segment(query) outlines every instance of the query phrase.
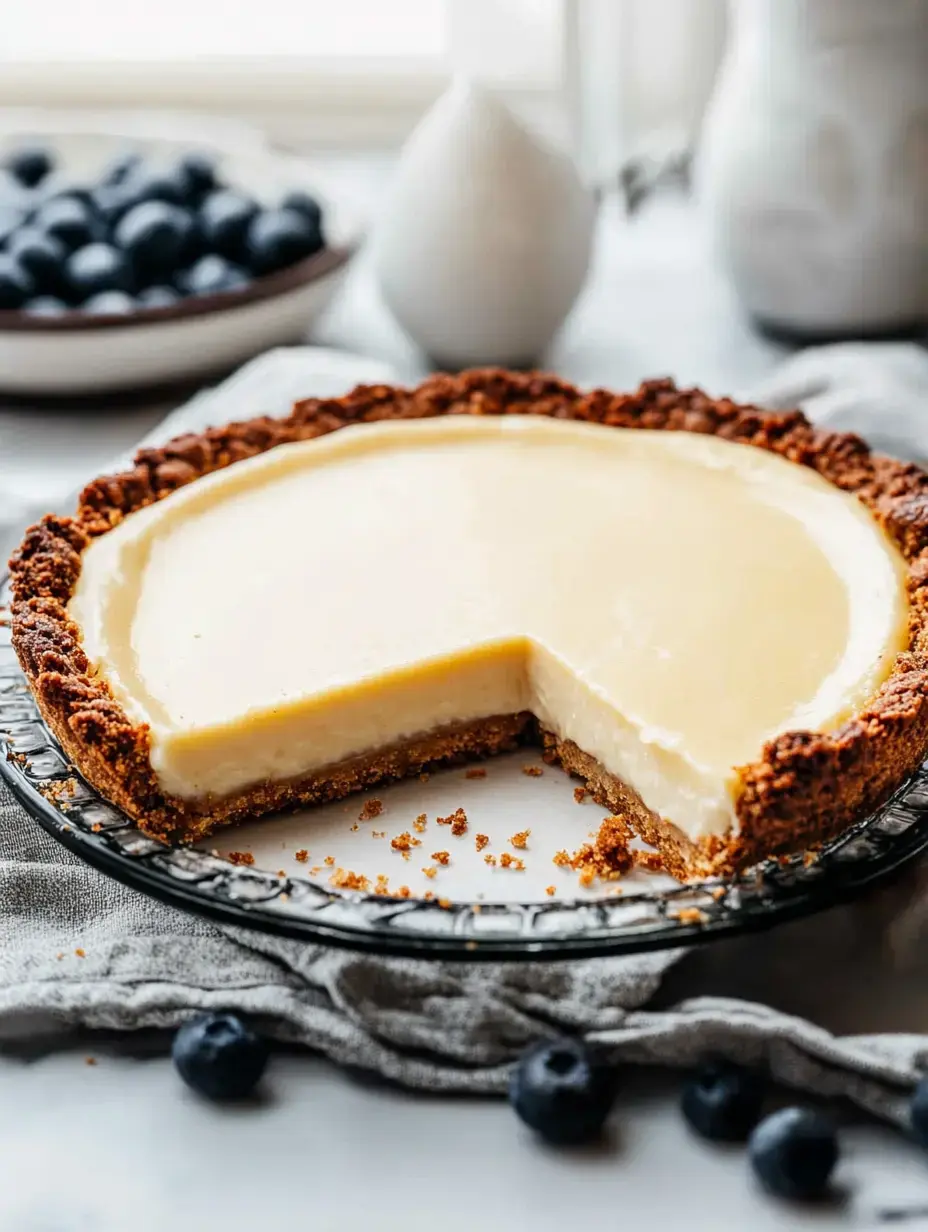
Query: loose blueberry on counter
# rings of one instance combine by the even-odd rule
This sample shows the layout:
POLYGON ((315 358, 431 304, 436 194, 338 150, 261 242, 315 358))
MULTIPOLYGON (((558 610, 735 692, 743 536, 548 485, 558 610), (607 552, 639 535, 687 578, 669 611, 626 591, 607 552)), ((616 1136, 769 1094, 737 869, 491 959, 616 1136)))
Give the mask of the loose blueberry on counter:
POLYGON ((912 1130, 917 1142, 924 1147, 928 1148, 928 1077, 923 1077, 917 1085, 911 1097, 909 1113, 912 1130))
POLYGON ((23 311, 33 316, 52 317, 60 316, 68 311, 68 305, 62 300, 54 296, 44 295, 27 300, 23 306, 23 311))
POLYGON ((200 229, 206 248, 232 259, 239 259, 244 255, 246 238, 250 224, 258 212, 258 205, 252 198, 228 189, 224 189, 210 194, 202 204, 199 216, 200 229))
POLYGON ((68 258, 66 265, 66 280, 74 298, 83 301, 101 292, 114 290, 129 291, 132 287, 131 271, 126 255, 108 243, 95 242, 79 249, 68 258))
POLYGON ((12 176, 22 185, 28 188, 34 188, 50 173, 54 165, 54 160, 50 150, 40 146, 25 146, 13 151, 4 158, 3 165, 12 176))
POLYGON ((189 1020, 178 1029, 173 1041, 172 1058, 181 1078, 198 1093, 215 1100, 240 1099, 250 1094, 264 1073, 269 1053, 267 1042, 244 1024, 236 1015, 229 1013, 208 1013, 189 1020))
POLYGON ((141 290, 136 297, 136 304, 142 308, 155 308, 170 307, 177 303, 180 298, 176 290, 169 286, 155 285, 141 290))
POLYGON ((201 258, 188 269, 180 271, 177 277, 177 286, 183 294, 193 296, 203 296, 226 292, 244 287, 248 281, 245 271, 219 254, 210 254, 201 258))
POLYGON ((509 1101, 521 1120, 549 1143, 560 1145, 575 1145, 594 1140, 599 1136, 614 1099, 614 1085, 611 1074, 597 1060, 594 1053, 580 1040, 566 1037, 562 1039, 543 1041, 527 1049, 518 1062, 510 1078, 509 1101))
POLYGON ((772 1114, 759 1123, 749 1137, 749 1157, 755 1173, 765 1188, 774 1196, 798 1200, 811 1200, 822 1197, 826 1191, 839 1154, 837 1135, 834 1127, 828 1119, 815 1111, 798 1107, 788 1107, 772 1114))
POLYGON ((281 208, 295 211, 303 216, 321 235, 322 225, 322 209, 317 199, 309 193, 303 190, 296 190, 286 194, 281 203, 281 208))
POLYGON ((74 250, 90 243, 95 237, 96 229, 94 212, 86 201, 70 194, 53 198, 45 202, 38 210, 33 220, 35 227, 63 244, 68 250, 74 250))
POLYGON ((266 210, 258 215, 250 223, 247 239, 247 255, 249 267, 257 274, 266 274, 274 272, 312 255, 323 246, 321 234, 304 216, 291 209, 266 210))
POLYGON ((150 200, 135 206, 121 218, 114 231, 115 242, 126 254, 139 274, 153 274, 173 271, 189 243, 193 226, 191 215, 182 208, 158 200, 150 200))
POLYGON ((97 315, 128 315, 135 311, 136 305, 134 300, 126 292, 119 290, 108 290, 97 293, 86 300, 81 306, 81 312, 97 315))
POLYGON ((64 282, 64 266, 67 255, 64 245, 58 240, 35 227, 26 226, 15 233, 9 239, 7 250, 33 278, 39 288, 56 291, 64 282))
POLYGON ((15 310, 21 308, 25 301, 33 296, 36 290, 34 280, 16 259, 7 253, 0 253, 0 310, 15 310))
POLYGON ((764 1083, 760 1075, 734 1063, 722 1060, 714 1060, 706 1063, 686 1081, 682 1092, 681 1109, 687 1122, 701 1136, 715 1141, 744 1142, 760 1118, 764 1096, 764 1083))

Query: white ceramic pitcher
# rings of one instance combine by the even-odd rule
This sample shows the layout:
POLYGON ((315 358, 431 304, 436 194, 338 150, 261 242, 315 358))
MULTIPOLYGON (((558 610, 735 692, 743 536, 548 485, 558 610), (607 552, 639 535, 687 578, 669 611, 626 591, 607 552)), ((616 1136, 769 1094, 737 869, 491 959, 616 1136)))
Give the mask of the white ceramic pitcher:
POLYGON ((862 336, 908 330, 928 320, 928 0, 731 0, 731 44, 706 118, 697 165, 697 188, 720 255, 747 310, 766 326, 804 336, 862 336))

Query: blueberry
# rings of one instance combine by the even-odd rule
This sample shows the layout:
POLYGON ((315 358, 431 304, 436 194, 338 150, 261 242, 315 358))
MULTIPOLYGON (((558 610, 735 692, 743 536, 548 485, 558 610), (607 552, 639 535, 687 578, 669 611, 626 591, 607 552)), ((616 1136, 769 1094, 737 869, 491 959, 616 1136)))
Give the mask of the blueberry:
POLYGON ((119 290, 106 290, 98 293, 88 298, 81 306, 81 311, 96 315, 128 315, 135 311, 135 302, 126 292, 119 290))
POLYGON ((78 249, 94 240, 96 231, 94 213, 86 202, 73 195, 69 194, 50 199, 39 208, 33 220, 37 228, 61 243, 69 250, 78 249))
POLYGON ((542 1042, 526 1049, 512 1073, 509 1088, 509 1100, 520 1119, 544 1139, 553 1144, 578 1144, 592 1140, 599 1136, 614 1099, 614 1085, 611 1073, 602 1066, 591 1051, 582 1041, 566 1037, 542 1042))
POLYGON ((0 209, 0 247, 20 228, 23 223, 24 219, 23 211, 11 205, 1 204, 0 209))
POLYGON ((89 208, 92 214, 94 210, 94 188, 90 186, 72 183, 65 187, 60 187, 54 191, 44 196, 46 201, 56 200, 64 198, 77 200, 89 208))
POLYGON ((23 268, 27 270, 39 287, 56 289, 62 285, 64 274, 64 265, 67 254, 65 247, 59 240, 33 227, 24 227, 15 233, 9 240, 7 251, 19 261, 23 268))
POLYGON ((125 151, 113 159, 102 171, 99 178, 99 183, 104 186, 114 186, 122 184, 141 169, 142 163, 142 158, 140 154, 134 151, 125 151))
POLYGON ((246 285, 248 280, 244 270, 218 254, 209 254, 199 259, 195 264, 179 273, 177 279, 178 288, 186 295, 197 296, 211 295, 240 288, 246 285))
POLYGON ((301 214, 289 209, 264 211, 255 217, 248 228, 247 249, 249 265, 258 274, 267 274, 286 267, 319 251, 323 244, 321 234, 301 214))
POLYGON ((82 301, 101 292, 114 290, 129 291, 132 287, 131 270, 126 256, 113 246, 102 242, 95 242, 79 249, 68 258, 66 268, 67 282, 75 298, 82 301))
POLYGON ((114 236, 115 242, 126 254, 138 272, 168 274, 173 272, 190 240, 193 225, 190 214, 181 208, 161 201, 146 201, 134 207, 122 217, 115 229, 114 236))
POLYGON ((16 259, 9 254, 4 253, 0 255, 0 310, 18 310, 35 292, 34 280, 16 259))
POLYGON ((304 217, 315 229, 321 233, 322 227, 322 209, 317 199, 309 193, 303 190, 296 190, 287 194, 281 202, 281 208, 295 211, 304 217))
POLYGON ((213 1100, 240 1099, 250 1094, 262 1076, 267 1064, 269 1050, 266 1041, 249 1029, 236 1015, 229 1013, 207 1013, 187 1021, 177 1030, 172 1047, 172 1059, 182 1079, 197 1092, 213 1100))
POLYGON ((159 308, 173 306, 179 299, 178 292, 171 287, 163 285, 153 285, 139 292, 136 298, 138 305, 143 308, 159 308))
POLYGON ((10 208, 18 210, 20 214, 25 215, 36 200, 41 199, 41 191, 28 189, 22 185, 5 169, 0 168, 0 201, 4 209, 10 208))
POLYGON ((798 1107, 788 1107, 772 1114, 758 1124, 749 1137, 749 1157, 755 1173, 765 1188, 774 1196, 791 1199, 809 1200, 821 1197, 826 1191, 839 1154, 836 1131, 829 1119, 814 1111, 798 1107))
POLYGON ((49 294, 28 299, 23 306, 23 311, 32 315, 48 317, 60 316, 68 311, 68 305, 62 300, 49 294))
POLYGON ((178 175, 150 168, 142 164, 138 170, 119 183, 98 185, 94 192, 94 198, 98 208, 104 216, 109 227, 114 228, 123 216, 135 207, 145 202, 158 201, 174 205, 182 205, 185 198, 184 187, 178 175))
POLYGON ((92 196, 93 208, 106 230, 111 230, 122 216, 131 207, 125 187, 119 184, 99 184, 93 189, 92 196))
POLYGON ((187 201, 198 202, 217 187, 216 168, 214 160, 205 153, 191 152, 178 159, 177 170, 186 188, 187 201))
POLYGON ((123 184, 133 205, 146 201, 160 201, 178 205, 183 203, 185 194, 183 181, 176 171, 142 167, 123 184))
POLYGON ((923 1077, 916 1086, 910 1100, 910 1121, 914 1136, 921 1146, 928 1147, 928 1077, 923 1077))
POLYGON ((24 146, 12 152, 3 159, 3 164, 10 174, 22 185, 29 188, 35 187, 50 173, 54 165, 54 158, 47 148, 39 146, 24 146))
POLYGON ((764 1084, 759 1074, 732 1063, 721 1060, 708 1062, 684 1084, 681 1106, 684 1117, 692 1128, 703 1137, 718 1141, 741 1142, 746 1140, 760 1117, 764 1095, 764 1084))
POLYGON ((205 245, 208 249, 233 259, 239 258, 244 254, 246 238, 250 224, 258 212, 258 205, 253 199, 231 190, 221 190, 209 195, 202 204, 199 217, 201 234, 205 245))

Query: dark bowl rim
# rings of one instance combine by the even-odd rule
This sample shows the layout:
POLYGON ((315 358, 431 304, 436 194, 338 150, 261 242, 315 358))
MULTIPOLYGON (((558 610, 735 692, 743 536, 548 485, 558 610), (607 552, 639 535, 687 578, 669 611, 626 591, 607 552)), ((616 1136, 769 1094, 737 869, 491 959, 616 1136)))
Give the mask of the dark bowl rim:
POLYGON ((209 295, 186 297, 169 306, 143 308, 128 314, 86 314, 74 309, 55 317, 33 315, 21 310, 0 310, 0 334, 51 334, 96 331, 115 328, 130 329, 135 326, 169 323, 228 311, 277 297, 321 279, 344 266, 356 252, 360 244, 356 242, 332 247, 326 247, 311 256, 272 274, 257 278, 241 288, 209 295))

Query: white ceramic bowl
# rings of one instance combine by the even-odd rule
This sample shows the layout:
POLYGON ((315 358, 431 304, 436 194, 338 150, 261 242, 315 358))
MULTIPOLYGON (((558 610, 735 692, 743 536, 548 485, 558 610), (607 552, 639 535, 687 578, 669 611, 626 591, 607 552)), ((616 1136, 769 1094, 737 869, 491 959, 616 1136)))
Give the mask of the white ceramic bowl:
POLYGON ((0 392, 17 395, 58 396, 110 392, 185 381, 230 369, 269 347, 302 340, 330 301, 343 278, 361 236, 357 223, 331 198, 305 161, 272 150, 246 132, 243 138, 216 136, 186 140, 163 132, 153 135, 137 125, 90 120, 57 129, 32 118, 27 125, 0 128, 0 152, 36 137, 56 149, 62 182, 87 180, 118 154, 131 146, 156 163, 193 149, 215 156, 221 180, 271 204, 291 189, 309 189, 323 205, 326 248, 307 260, 253 283, 241 290, 183 300, 170 307, 143 310, 128 316, 93 316, 74 311, 55 319, 0 311, 0 392))

